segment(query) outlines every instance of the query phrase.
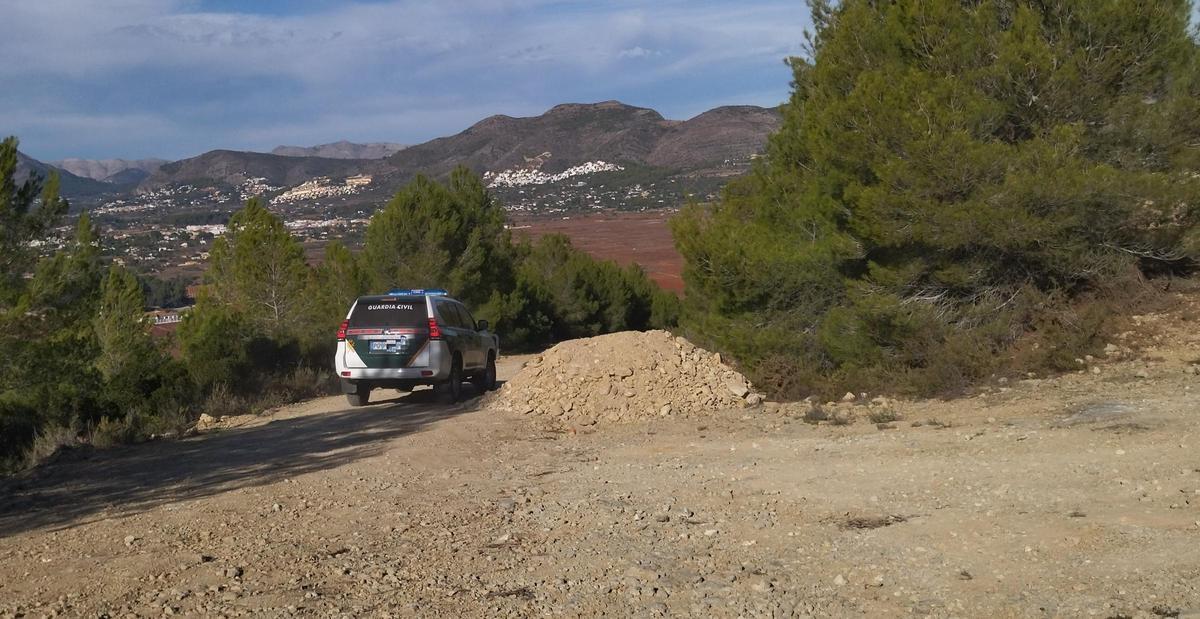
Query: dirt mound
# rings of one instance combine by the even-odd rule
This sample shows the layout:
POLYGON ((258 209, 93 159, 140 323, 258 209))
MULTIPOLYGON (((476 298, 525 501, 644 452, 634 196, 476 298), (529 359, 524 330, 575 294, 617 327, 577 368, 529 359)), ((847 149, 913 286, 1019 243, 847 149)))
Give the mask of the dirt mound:
POLYGON ((746 378, 724 363, 719 355, 697 347, 682 337, 676 337, 665 331, 624 332, 560 343, 532 361, 504 386, 497 398, 498 406, 521 413, 549 416, 571 424, 590 425, 600 421, 630 421, 652 417, 697 416, 737 406, 755 405, 762 401, 762 396, 753 392, 746 378))

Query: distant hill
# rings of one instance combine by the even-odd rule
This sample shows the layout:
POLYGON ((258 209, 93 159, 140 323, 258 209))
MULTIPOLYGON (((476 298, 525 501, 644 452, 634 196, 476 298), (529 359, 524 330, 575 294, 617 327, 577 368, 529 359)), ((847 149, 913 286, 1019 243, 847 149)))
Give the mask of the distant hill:
POLYGON ((338 159, 311 157, 295 157, 242 151, 214 150, 195 157, 165 164, 139 185, 139 189, 152 189, 179 184, 206 184, 217 183, 235 186, 253 178, 265 178, 267 183, 278 186, 293 186, 319 176, 342 177, 374 172, 382 163, 378 160, 338 159))
POLYGON ((81 177, 117 184, 127 184, 134 185, 147 177, 168 161, 161 159, 141 159, 137 160, 117 159, 105 159, 99 160, 89 159, 70 158, 59 161, 51 162, 54 166, 81 177))
POLYGON ((546 152, 552 155, 541 165, 544 171, 555 172, 589 161, 629 162, 679 170, 717 165, 729 159, 746 158, 763 150, 767 136, 780 125, 779 110, 748 106, 718 108, 687 121, 669 121, 654 110, 630 106, 614 100, 595 104, 565 104, 556 106, 540 116, 523 118, 492 116, 456 135, 410 147, 390 157, 388 161, 400 170, 418 170, 436 174, 444 173, 457 165, 465 165, 479 172, 518 168, 526 165, 529 159, 546 152))
POLYGON ((51 171, 57 171, 60 179, 60 194, 68 198, 77 197, 88 197, 117 192, 121 188, 93 179, 79 176, 70 172, 32 158, 18 151, 17 156, 18 160, 15 179, 18 183, 22 183, 32 174, 36 174, 46 179, 51 171))
MULTIPOLYGON (((391 188, 419 173, 440 177, 461 164, 479 173, 535 167, 552 174, 594 160, 653 167, 674 173, 703 171, 733 160, 744 162, 764 149, 768 135, 780 126, 779 110, 748 106, 720 107, 686 121, 667 120, 655 110, 609 101, 591 104, 561 104, 536 117, 491 116, 460 133, 405 148, 383 159, 283 155, 294 147, 279 147, 273 154, 223 150, 212 151, 192 158, 165 164, 139 185, 139 189, 154 189, 170 185, 215 183, 235 186, 251 178, 265 178, 270 185, 293 186, 318 176, 343 177, 359 174, 372 174, 379 189, 391 188)), ((327 145, 298 150, 308 152, 338 145, 327 145)))
POLYGON ((727 160, 745 159, 763 152, 768 136, 779 128, 782 116, 777 108, 764 108, 753 106, 728 106, 716 108, 673 126, 656 144, 654 148, 646 157, 646 162, 651 165, 673 168, 699 168, 720 164, 727 160))
POLYGON ((294 157, 318 157, 340 159, 381 159, 391 155, 405 148, 402 144, 384 142, 376 143, 354 143, 342 140, 337 142, 309 147, 289 146, 279 146, 272 150, 270 154, 294 157))
POLYGON ((487 118, 458 134, 410 147, 390 157, 387 161, 400 170, 442 174, 461 164, 480 172, 524 167, 528 159, 549 151, 552 155, 541 168, 548 172, 560 171, 579 163, 595 160, 619 161, 640 161, 646 157, 657 142, 674 125, 653 110, 610 101, 596 104, 565 104, 556 106, 540 116, 521 118, 499 115, 487 118))

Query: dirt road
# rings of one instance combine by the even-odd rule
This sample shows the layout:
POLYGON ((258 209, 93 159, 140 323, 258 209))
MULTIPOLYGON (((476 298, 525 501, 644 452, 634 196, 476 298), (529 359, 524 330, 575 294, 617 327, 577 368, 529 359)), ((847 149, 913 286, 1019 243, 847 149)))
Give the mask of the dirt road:
POLYGON ((420 392, 361 409, 348 409, 339 397, 313 401, 197 437, 68 459, 0 487, 0 616, 157 616, 175 613, 214 616, 742 616, 1171 617, 1200 611, 1200 387, 1192 362, 1200 361, 1200 328, 1176 314, 1141 319, 1158 340, 1137 355, 1116 361, 1083 361, 1080 374, 994 386, 968 399, 901 403, 896 429, 881 430, 864 420, 844 426, 806 424, 790 408, 733 410, 700 421, 668 419, 559 431, 541 421, 492 410, 478 400, 442 407, 420 392))

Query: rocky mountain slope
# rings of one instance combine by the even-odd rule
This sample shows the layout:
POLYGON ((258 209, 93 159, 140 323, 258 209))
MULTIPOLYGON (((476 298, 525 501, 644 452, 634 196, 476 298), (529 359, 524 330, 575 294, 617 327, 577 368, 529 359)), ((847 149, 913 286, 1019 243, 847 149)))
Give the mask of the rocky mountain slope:
POLYGON ((400 151, 388 160, 400 170, 421 170, 440 175, 458 165, 465 165, 479 172, 494 171, 540 165, 544 172, 554 173, 585 162, 598 160, 642 164, 677 170, 715 165, 729 159, 745 158, 762 150, 768 135, 779 126, 780 118, 777 110, 746 106, 719 108, 683 122, 667 120, 654 110, 626 105, 616 101, 592 104, 565 104, 556 106, 540 116, 524 118, 493 116, 454 136, 438 139, 400 151), (543 153, 550 153, 549 157, 538 159, 543 153))
POLYGON ((354 143, 345 140, 336 142, 307 147, 281 145, 272 150, 271 154, 284 156, 299 157, 318 157, 338 159, 379 159, 384 158, 404 149, 406 145, 388 142, 370 143, 354 143))
POLYGON ((718 108, 687 121, 669 121, 653 110, 611 101, 593 104, 563 104, 535 117, 491 116, 458 134, 407 147, 384 159, 342 158, 340 153, 365 155, 373 151, 351 148, 340 152, 337 145, 307 149, 277 148, 274 154, 220 150, 165 165, 143 183, 139 189, 153 189, 171 185, 209 183, 236 185, 250 178, 264 178, 270 185, 289 186, 320 176, 371 175, 396 186, 418 173, 439 176, 462 164, 479 173, 533 167, 552 173, 595 160, 656 167, 673 172, 684 172, 720 165, 729 160, 744 160, 764 148, 767 136, 780 125, 778 110, 744 106, 718 108), (322 153, 322 157, 282 155, 286 153, 322 153))

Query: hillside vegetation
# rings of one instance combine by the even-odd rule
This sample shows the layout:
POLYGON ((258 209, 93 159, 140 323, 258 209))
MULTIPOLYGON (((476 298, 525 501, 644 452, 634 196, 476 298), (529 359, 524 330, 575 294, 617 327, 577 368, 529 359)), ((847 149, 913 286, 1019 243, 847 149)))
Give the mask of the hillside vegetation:
POLYGON ((1102 344, 1099 335, 1122 304, 1145 294, 1144 277, 1191 271, 1200 253, 1200 56, 1189 32, 1190 1, 1058 0, 1052 2, 925 0, 812 2, 816 31, 810 35, 811 60, 793 59, 794 85, 781 130, 771 137, 766 164, 729 188, 715 208, 693 206, 673 223, 678 246, 686 260, 687 330, 711 346, 736 354, 766 387, 782 395, 885 389, 920 394, 951 392, 995 372, 1061 370, 1102 344))

